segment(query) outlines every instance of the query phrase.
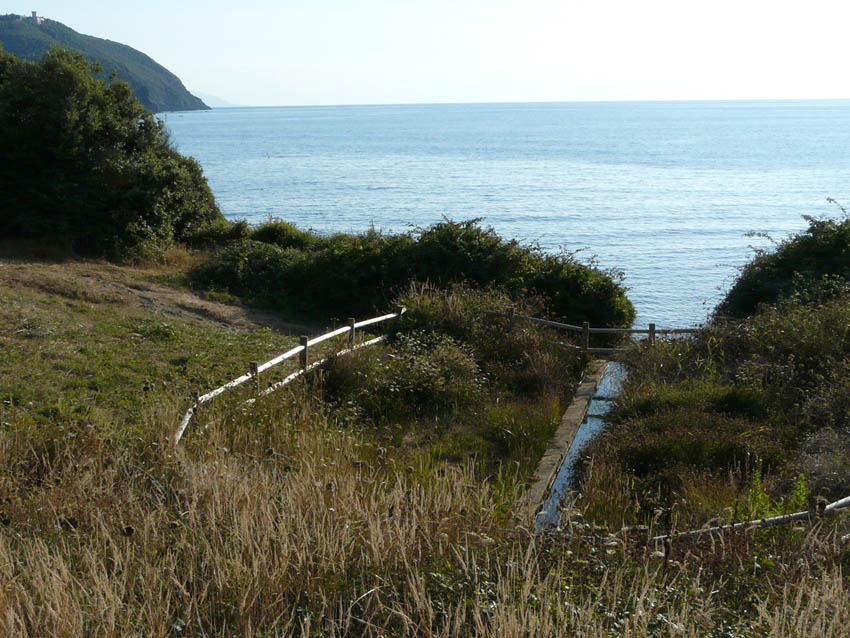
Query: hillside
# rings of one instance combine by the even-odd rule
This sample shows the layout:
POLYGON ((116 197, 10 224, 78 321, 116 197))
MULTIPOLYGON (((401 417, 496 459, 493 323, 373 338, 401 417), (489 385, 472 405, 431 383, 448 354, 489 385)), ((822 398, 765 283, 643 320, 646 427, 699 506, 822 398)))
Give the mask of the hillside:
MULTIPOLYGON (((246 406, 253 385, 248 383, 199 411, 180 447, 170 441, 193 392, 211 389, 296 343, 251 309, 220 304, 159 282, 177 281, 200 255, 175 248, 161 265, 119 267, 101 262, 36 260, 17 244, 0 242, 0 527, 0 636, 136 636, 142 626, 153 636, 541 636, 844 636, 850 619, 846 573, 850 562, 848 518, 824 518, 813 524, 654 543, 646 537, 669 529, 701 503, 689 499, 652 513, 651 528, 621 529, 644 494, 631 483, 604 475, 561 511, 562 532, 535 536, 520 513, 524 460, 541 428, 530 428, 535 412, 512 401, 489 406, 456 395, 460 387, 481 399, 471 385, 439 384, 441 370, 456 370, 487 343, 493 356, 529 352, 499 375, 553 370, 540 348, 552 337, 520 323, 477 322, 459 295, 410 299, 408 337, 338 358, 325 372, 246 406), (405 404, 431 410, 442 399, 445 412, 403 415, 408 423, 385 420, 405 406, 400 402, 374 420, 367 411, 416 389, 418 401, 405 404), (464 325, 477 345, 426 335, 425 324, 464 325), (503 472, 487 476, 482 454, 501 452, 503 472), (453 429, 446 417, 466 411, 468 428, 453 429), (594 493, 604 484, 611 495, 603 512, 594 493), (334 405, 325 402, 331 389, 338 397, 334 405), (489 437, 476 435, 489 423, 489 437)), ((659 359, 644 349, 647 370, 675 345, 659 342, 659 359)), ((264 384, 292 371, 288 368, 264 373, 264 384)), ((716 476, 684 474, 687 486, 716 476)), ((734 481, 745 468, 719 474, 734 481)), ((670 377, 681 367, 665 358, 670 377)), ((705 364, 705 348, 690 357, 705 364)), ((667 414, 682 414, 667 402, 667 414)), ((732 488, 712 496, 712 505, 732 488)))
POLYGON ((99 38, 78 33, 61 23, 47 19, 37 21, 12 14, 0 16, 0 43, 5 50, 27 60, 38 60, 52 47, 65 48, 81 52, 90 62, 99 61, 104 68, 104 78, 115 72, 118 78, 129 83, 141 103, 148 109, 154 111, 200 110, 209 108, 203 101, 189 93, 179 78, 145 54, 126 45, 99 38))

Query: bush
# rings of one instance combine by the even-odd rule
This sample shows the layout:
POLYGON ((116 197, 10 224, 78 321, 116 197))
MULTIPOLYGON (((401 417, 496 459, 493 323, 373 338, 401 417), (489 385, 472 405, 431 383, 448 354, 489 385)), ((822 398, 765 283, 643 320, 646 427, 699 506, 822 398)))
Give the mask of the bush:
POLYGON ((751 315, 763 304, 773 304, 782 299, 792 299, 805 303, 820 302, 846 294, 850 289, 850 219, 834 220, 818 220, 808 217, 809 229, 780 243, 774 252, 758 252, 754 259, 745 266, 729 292, 714 312, 719 317, 743 318, 751 315))
POLYGON ((172 149, 164 125, 141 106, 126 83, 101 81, 95 75, 99 67, 89 65, 80 54, 63 50, 53 50, 36 63, 23 61, 0 51, 0 197, 0 232, 7 236, 53 238, 70 242, 80 253, 121 256, 154 251, 174 241, 183 241, 205 227, 222 219, 198 163, 172 149))
POLYGON ((299 230, 284 222, 271 221, 254 231, 251 238, 301 252, 300 258, 281 252, 262 269, 263 277, 253 276, 258 270, 242 263, 256 250, 245 244, 220 251, 210 262, 199 267, 191 275, 198 286, 227 290, 247 299, 298 314, 340 318, 359 316, 384 309, 414 282, 426 282, 441 288, 460 282, 476 287, 495 287, 514 296, 537 295, 541 312, 575 322, 588 321, 597 326, 626 326, 634 319, 634 312, 616 273, 601 271, 592 266, 580 264, 570 254, 548 255, 538 248, 500 239, 491 228, 482 228, 476 220, 457 223, 448 220, 408 234, 386 235, 373 229, 358 235, 335 235, 326 239, 299 230), (227 279, 217 279, 219 273, 227 273, 227 279))
POLYGON ((252 240, 276 245, 281 248, 292 248, 303 249, 315 247, 327 243, 316 234, 298 229, 294 224, 278 219, 270 219, 252 231, 249 236, 252 240))
POLYGON ((484 380, 470 351, 447 336, 415 331, 396 335, 391 345, 358 351, 347 356, 333 359, 326 368, 324 383, 328 398, 338 404, 352 403, 373 419, 394 421, 419 416, 436 415, 454 411, 460 406, 468 407, 481 401, 484 380))
POLYGON ((506 314, 511 310, 521 313, 538 314, 542 312, 540 301, 529 297, 516 300, 503 291, 493 288, 475 288, 463 283, 453 284, 446 288, 440 288, 431 284, 415 284, 411 285, 399 299, 406 311, 401 321, 391 325, 393 331, 419 330, 442 333, 460 341, 474 343, 477 349, 482 345, 488 346, 495 341, 502 341, 502 330, 493 330, 493 326, 501 326, 508 322, 498 317, 484 314, 489 311, 506 314))
POLYGON ((197 248, 210 248, 221 247, 236 241, 247 239, 251 236, 252 232, 247 222, 243 220, 232 222, 222 217, 203 227, 195 230, 186 236, 184 241, 190 246, 197 248))
POLYGON ((495 385, 508 392, 532 396, 548 389, 560 388, 579 377, 586 362, 583 356, 574 350, 552 344, 567 339, 564 334, 538 325, 485 314, 485 310, 505 313, 512 309, 519 313, 533 316, 542 314, 542 301, 534 298, 513 299, 505 293, 492 288, 479 289, 456 283, 447 290, 425 285, 414 285, 400 300, 407 310, 401 321, 394 324, 392 329, 396 331, 415 330, 436 332, 470 345, 482 370, 495 385))
POLYGON ((475 457, 478 469, 495 474, 503 472, 525 476, 532 472, 558 424, 564 399, 568 399, 587 362, 578 350, 553 346, 554 332, 535 324, 480 314, 482 309, 504 311, 511 307, 530 312, 535 302, 512 299, 502 292, 456 284, 445 290, 432 286, 414 285, 402 299, 408 310, 400 321, 391 322, 389 338, 383 345, 360 350, 337 359, 328 366, 323 383, 325 395, 341 413, 353 413, 379 427, 384 436, 402 437, 424 464, 444 460, 456 462, 475 457))

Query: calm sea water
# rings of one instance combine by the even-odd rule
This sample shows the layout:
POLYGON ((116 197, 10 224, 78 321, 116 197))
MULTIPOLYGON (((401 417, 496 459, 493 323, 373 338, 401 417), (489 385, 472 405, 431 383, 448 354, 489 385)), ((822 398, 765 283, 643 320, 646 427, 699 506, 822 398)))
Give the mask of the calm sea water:
POLYGON ((547 250, 579 251, 579 258, 621 270, 639 314, 637 325, 680 326, 702 322, 755 246, 767 246, 766 239, 745 236, 751 230, 780 239, 805 227, 802 215, 834 215, 840 211, 825 201, 828 196, 850 205, 850 101, 761 101, 747 102, 566 103, 234 108, 162 115, 179 150, 199 160, 225 216, 257 223, 272 215, 321 232, 358 231, 370 226, 398 232, 439 221, 445 216, 458 221, 480 216, 503 236, 538 243, 547 250))

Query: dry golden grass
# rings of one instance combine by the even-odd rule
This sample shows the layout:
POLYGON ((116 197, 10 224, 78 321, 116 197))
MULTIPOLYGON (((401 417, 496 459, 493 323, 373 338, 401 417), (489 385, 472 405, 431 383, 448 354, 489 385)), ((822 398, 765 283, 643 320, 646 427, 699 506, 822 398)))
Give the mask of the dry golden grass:
POLYGON ((796 571, 764 575, 772 584, 747 600, 748 608, 729 607, 739 594, 729 582, 753 577, 752 557, 760 555, 758 539, 713 539, 713 551, 699 545, 669 549, 667 558, 654 558, 655 548, 638 538, 616 535, 595 543, 576 511, 566 511, 571 535, 535 537, 510 515, 519 493, 477 480, 469 469, 446 465, 425 477, 386 458, 360 433, 338 428, 329 414, 294 388, 285 399, 244 413, 222 406, 220 423, 189 438, 187 450, 173 450, 168 441, 178 408, 165 404, 145 419, 145 435, 123 448, 78 429, 44 450, 11 431, 0 435, 0 462, 4 468, 0 569, 0 634, 11 636, 258 636, 311 635, 416 636, 705 635, 725 625, 731 634, 842 636, 848 619, 847 588, 835 559, 844 550, 833 529, 800 533, 796 571), (704 565, 708 553, 723 565, 704 565), (251 424, 265 426, 261 438, 251 424))
MULTIPOLYGON (((136 358, 120 356, 125 332, 140 321, 142 310, 101 299, 70 299, 51 306, 56 295, 34 287, 6 288, 4 314, 20 326, 25 315, 54 332, 0 330, 10 347, 3 349, 5 369, 21 373, 35 354, 98 348, 99 357, 81 362, 115 371, 115 390, 128 401, 120 410, 102 404, 87 412, 61 402, 54 413, 27 404, 29 395, 71 394, 58 385, 75 374, 47 359, 0 411, 0 637, 227 636, 673 636, 838 636, 847 634, 849 604, 843 571, 850 563, 846 521, 776 532, 707 538, 657 548, 642 535, 593 529, 580 509, 565 510, 562 534, 533 535, 527 521, 514 517, 523 485, 502 475, 485 479, 469 465, 410 463, 411 456, 328 408, 317 396, 317 384, 298 384, 250 407, 240 406, 238 393, 200 411, 178 450, 170 441, 187 401, 169 390, 139 394, 125 387, 147 379, 136 358), (62 328, 61 318, 85 318, 86 330, 62 328)), ((148 337, 132 342, 156 358, 163 350, 192 346, 224 358, 235 342, 258 349, 280 337, 225 331, 218 337, 199 324, 188 342, 189 326, 172 320, 176 335, 160 342, 148 337)), ((83 388, 73 395, 79 405, 102 401, 97 391, 83 388)), ((625 483, 616 507, 627 508, 631 498, 625 483)))

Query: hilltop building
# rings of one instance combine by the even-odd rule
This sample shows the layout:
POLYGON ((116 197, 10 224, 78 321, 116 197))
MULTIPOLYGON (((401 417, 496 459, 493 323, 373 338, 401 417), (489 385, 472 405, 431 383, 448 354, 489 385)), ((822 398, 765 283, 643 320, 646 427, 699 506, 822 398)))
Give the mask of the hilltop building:
POLYGON ((21 16, 21 18, 26 19, 32 20, 33 21, 37 24, 42 24, 44 21, 44 17, 40 17, 37 15, 37 11, 32 11, 31 13, 31 17, 21 16))

